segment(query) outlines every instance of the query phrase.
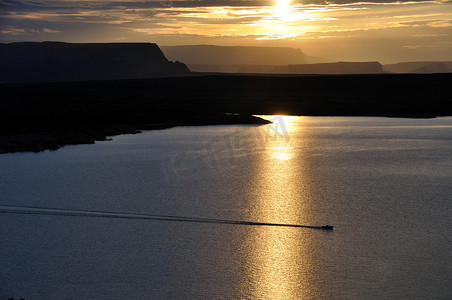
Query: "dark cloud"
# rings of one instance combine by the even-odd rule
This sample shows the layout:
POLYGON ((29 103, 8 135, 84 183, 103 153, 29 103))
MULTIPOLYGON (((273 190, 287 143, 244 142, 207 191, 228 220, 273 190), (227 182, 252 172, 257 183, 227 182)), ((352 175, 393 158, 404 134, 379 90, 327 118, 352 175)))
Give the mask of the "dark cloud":
POLYGON ((30 11, 68 9, 76 9, 80 10, 89 9, 97 9, 102 10, 115 9, 142 9, 165 8, 171 7, 180 8, 206 7, 225 6, 250 7, 248 6, 269 6, 274 4, 274 0, 198 0, 163 1, 123 1, 119 2, 115 1, 85 1, 81 2, 75 1, 42 1, 36 2, 24 1, 4 0, 4 10, 23 11, 30 11))
MULTIPOLYGON (((25 1, 3 0, 3 10, 20 12, 25 11, 31 12, 45 10, 91 10, 95 9, 104 10, 131 9, 145 9, 166 8, 170 7, 179 8, 212 7, 222 6, 237 7, 254 7, 271 6, 275 4, 275 0, 187 0, 165 1, 85 1, 81 2, 77 1, 25 1)), ((319 5, 338 4, 348 4, 361 3, 364 1, 354 0, 294 0, 291 4, 315 4, 319 5)), ((364 2, 379 4, 391 3, 418 2, 430 2, 425 0, 370 0, 364 2)), ((451 1, 442 3, 450 3, 451 1)))

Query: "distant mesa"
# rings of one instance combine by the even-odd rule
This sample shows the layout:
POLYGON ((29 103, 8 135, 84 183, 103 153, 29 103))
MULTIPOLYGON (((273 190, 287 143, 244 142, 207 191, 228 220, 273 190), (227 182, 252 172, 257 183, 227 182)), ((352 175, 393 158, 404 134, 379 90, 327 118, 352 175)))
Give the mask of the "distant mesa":
POLYGON ((177 60, 187 64, 191 71, 196 72, 240 73, 272 73, 275 66, 286 66, 290 64, 324 63, 333 61, 328 59, 313 57, 304 54, 300 49, 287 47, 268 47, 246 46, 225 46, 203 45, 184 45, 182 46, 162 46, 160 47, 167 57, 171 60, 177 60))
POLYGON ((384 73, 383 69, 381 64, 377 62, 338 62, 334 63, 323 63, 315 64, 293 65, 286 66, 280 67, 275 68, 275 73, 290 74, 375 74, 384 73))
POLYGON ((167 58, 174 61, 180 61, 186 64, 192 72, 209 73, 231 73, 254 74, 356 74, 401 73, 452 73, 452 61, 408 62, 382 65, 377 61, 361 62, 346 62, 317 57, 309 56, 304 53, 298 48, 280 47, 236 46, 194 45, 183 45, 181 46, 164 46, 160 47, 167 58))
POLYGON ((426 62, 405 62, 393 64, 387 64, 383 66, 383 69, 388 72, 395 73, 418 73, 422 74, 433 73, 452 73, 452 61, 428 61, 426 62))
POLYGON ((188 45, 186 46, 161 46, 162 50, 169 59, 182 61, 187 64, 200 64, 223 65, 275 65, 298 64, 302 64, 306 63, 306 57, 300 49, 285 47, 265 47, 243 46, 225 46, 203 45, 188 45))
POLYGON ((333 63, 299 64, 293 64, 277 66, 265 65, 188 65, 191 71, 196 72, 230 73, 262 74, 290 74, 294 75, 307 74, 374 74, 385 73, 380 63, 376 62, 335 62, 333 63))
POLYGON ((170 60, 178 60, 186 63, 192 72, 229 73, 266 74, 372 74, 383 73, 382 65, 377 62, 337 62, 328 59, 309 56, 303 53, 300 49, 285 47, 255 47, 233 46, 193 45, 187 46, 162 46, 161 49, 170 60))
POLYGON ((178 62, 172 62, 167 59, 157 45, 152 43, 74 43, 52 42, 21 42, 19 43, 0 44, 0 82, 24 82, 57 81, 103 80, 118 79, 129 79, 177 76, 188 74, 189 70, 185 64, 178 62))

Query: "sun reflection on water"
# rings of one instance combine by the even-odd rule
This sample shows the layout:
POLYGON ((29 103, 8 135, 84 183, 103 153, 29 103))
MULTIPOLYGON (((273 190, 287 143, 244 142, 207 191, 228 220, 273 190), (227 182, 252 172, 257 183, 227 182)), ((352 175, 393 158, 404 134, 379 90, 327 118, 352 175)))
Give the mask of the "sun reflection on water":
POLYGON ((294 156, 294 152, 293 154, 294 149, 291 147, 275 147, 271 150, 275 151, 273 152, 273 156, 275 159, 282 160, 289 160, 293 158, 294 156))
MULTIPOLYGON (((307 199, 310 195, 307 188, 308 176, 306 158, 298 152, 303 146, 303 140, 291 138, 291 133, 300 130, 301 126, 294 126, 290 123, 300 121, 300 117, 279 116, 275 117, 263 116, 275 122, 268 127, 267 132, 274 134, 267 139, 266 148, 260 153, 258 167, 255 171, 255 180, 250 188, 251 207, 254 219, 265 222, 304 224, 308 218, 309 211, 304 207, 307 199), (286 130, 286 133, 274 132, 277 127, 281 130, 286 130)), ((310 262, 311 242, 309 232, 294 228, 272 227, 253 227, 248 231, 247 242, 247 276, 244 282, 244 294, 253 299, 292 299, 309 298, 313 293, 313 284, 306 275, 314 265, 310 262)))

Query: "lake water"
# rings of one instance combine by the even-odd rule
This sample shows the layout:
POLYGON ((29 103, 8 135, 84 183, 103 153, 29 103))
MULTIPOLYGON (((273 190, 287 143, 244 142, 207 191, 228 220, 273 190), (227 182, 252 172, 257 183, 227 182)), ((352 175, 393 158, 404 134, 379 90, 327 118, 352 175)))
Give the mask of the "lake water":
POLYGON ((182 127, 114 137, 113 141, 65 147, 57 151, 0 155, 0 298, 51 299, 444 299, 452 299, 452 118, 410 119, 342 117, 272 117, 275 124, 262 126, 224 126, 182 127), (200 223, 79 216, 5 213, 6 206, 15 206, 234 220, 319 226, 327 224, 334 225, 334 231, 305 228, 200 223))

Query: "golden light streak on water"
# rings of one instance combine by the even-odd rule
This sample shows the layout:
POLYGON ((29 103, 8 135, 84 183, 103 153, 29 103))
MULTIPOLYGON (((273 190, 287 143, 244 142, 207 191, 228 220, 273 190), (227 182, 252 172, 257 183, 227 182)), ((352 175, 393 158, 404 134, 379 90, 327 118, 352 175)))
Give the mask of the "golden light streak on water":
MULTIPOLYGON (((255 172, 255 180, 250 185, 250 209, 255 217, 260 221, 283 223, 305 224, 309 218, 308 201, 309 193, 308 184, 309 180, 308 163, 299 150, 305 146, 301 140, 290 139, 291 132, 299 127, 291 126, 291 122, 300 121, 300 117, 292 117, 285 116, 273 118, 274 124, 268 125, 267 136, 265 147, 259 155, 259 168, 255 172)), ((249 231, 246 240, 247 254, 246 277, 243 281, 243 294, 252 299, 295 299, 310 298, 315 292, 315 285, 311 279, 312 269, 314 265, 311 254, 313 246, 311 240, 312 234, 311 230, 294 230, 286 228, 252 227, 249 231)))

